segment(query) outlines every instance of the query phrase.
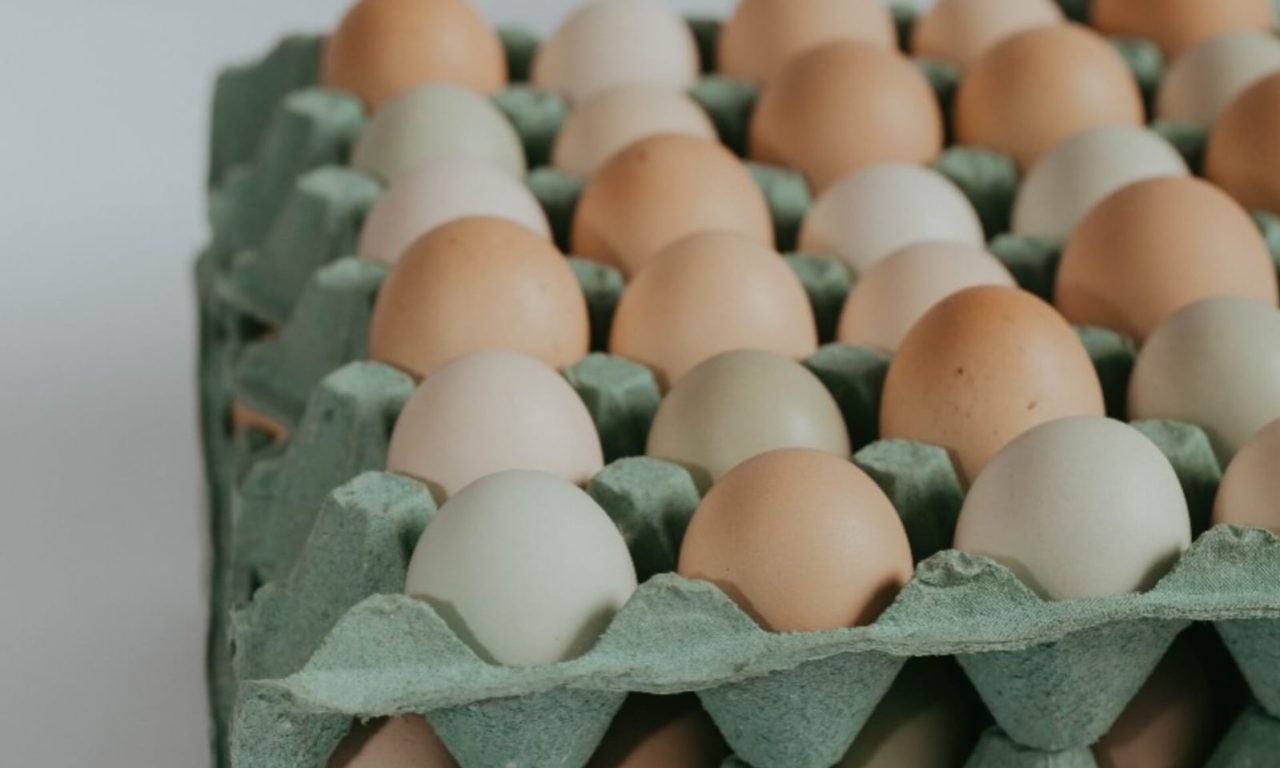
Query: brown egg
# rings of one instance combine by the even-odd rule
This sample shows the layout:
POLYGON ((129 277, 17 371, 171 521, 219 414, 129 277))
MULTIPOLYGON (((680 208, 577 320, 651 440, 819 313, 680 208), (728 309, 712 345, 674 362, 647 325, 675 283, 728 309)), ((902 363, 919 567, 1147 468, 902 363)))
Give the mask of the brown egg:
POLYGON ((327 764, 327 768, 456 768, 457 764, 426 720, 421 715, 405 715, 386 719, 379 719, 362 724, 357 723, 339 745, 327 764))
POLYGON ((693 515, 681 547, 677 572, 683 576, 713 582, 764 628, 776 632, 819 631, 872 623, 891 602, 913 573, 913 561, 902 522, 888 498, 868 475, 848 460, 810 449, 786 448, 763 454, 738 465, 713 486, 693 515))
POLYGON ((1064 16, 1054 0, 942 0, 915 22, 912 32, 911 49, 915 55, 954 63, 962 68, 968 67, 989 49, 1008 37, 1027 29, 1061 23, 1064 16))
POLYGON ((352 7, 324 47, 321 80, 324 87, 349 91, 359 97, 370 110, 414 87, 431 82, 448 82, 486 93, 498 90, 507 82, 507 63, 501 41, 484 17, 463 0, 362 0, 352 7))
POLYGON ((1212 128, 1205 156, 1205 175, 1247 208, 1280 213, 1280 73, 1264 78, 1250 87, 1228 105, 1212 128))
POLYGON ((253 429, 264 433, 274 441, 284 440, 288 435, 288 429, 282 423, 270 416, 246 405, 240 399, 236 399, 231 402, 230 416, 233 433, 253 429))
POLYGON ((504 349, 528 354, 557 369, 581 359, 588 351, 589 336, 587 308, 581 289, 565 258, 545 239, 517 223, 495 218, 464 218, 439 226, 409 247, 389 274, 376 300, 370 324, 369 358, 398 367, 421 379, 458 356, 485 349, 504 349))
POLYGON ((1144 38, 1157 42, 1168 61, 1174 59, 1183 51, 1197 43, 1228 32, 1246 30, 1270 31, 1273 19, 1271 0, 1091 0, 1090 21, 1101 33, 1115 36, 1144 38))
POLYGON ((1266 528, 1280 536, 1280 506, 1275 502, 1280 496, 1280 434, 1280 420, 1276 420, 1254 434, 1234 456, 1228 464, 1217 493, 1213 513, 1213 523, 1266 528))
POLYGON ((718 768, 728 755, 728 748, 714 723, 702 708, 695 695, 660 696, 632 693, 618 714, 586 768, 718 768))
POLYGON ((1173 313, 1191 303, 1218 296, 1245 296, 1276 304, 1278 299, 1275 269, 1265 243, 1248 214, 1228 196, 1207 182, 1189 177, 1168 177, 1135 182, 1113 193, 1092 208, 1066 244, 1055 282, 1055 305, 1071 324, 1108 327, 1142 341, 1173 313))
POLYGON ((913 63, 897 52, 865 43, 839 42, 820 47, 790 61, 764 89, 749 125, 750 157, 800 170, 815 189, 820 189, 866 166, 895 162, 919 164, 932 160, 943 148, 942 115, 932 88, 913 63))
POLYGON ((802 3, 791 0, 742 0, 722 28, 717 45, 717 72, 728 77, 753 82, 761 82, 773 78, 786 63, 798 56, 824 44, 841 40, 862 41, 888 50, 896 47, 896 31, 891 13, 880 0, 808 0, 802 3))
POLYGON ((1061 24, 1022 31, 990 49, 967 70, 954 101, 954 127, 958 143, 990 148, 1012 155, 1023 170, 1060 141, 1086 129, 1100 125, 1115 124, 1143 125, 1144 110, 1138 86, 1125 62, 1105 39, 1080 24, 1061 24))
POLYGON ((698 364, 718 354, 735 349, 759 349, 798 359, 815 352, 817 344, 815 320, 803 286, 778 254, 743 235, 725 232, 709 232, 686 237, 661 251, 627 285, 615 311, 609 345, 610 353, 650 366, 663 386, 671 385, 698 364))
POLYGON ((766 200, 745 166, 731 153, 718 143, 687 135, 661 134, 638 140, 612 156, 593 176, 584 190, 573 221, 571 238, 573 254, 619 267, 629 277, 657 252, 683 237, 702 231, 721 230, 743 233, 762 245, 773 245, 772 221, 766 200))
POLYGON ((1105 415, 1101 387, 1089 357, 1074 331, 1049 305, 1030 293, 1010 287, 984 286, 963 290, 938 303, 910 330, 890 364, 882 396, 880 425, 883 438, 904 438, 940 446, 950 451, 965 484, 972 481, 985 464, 1012 439, 1038 424, 1073 415, 1105 415))

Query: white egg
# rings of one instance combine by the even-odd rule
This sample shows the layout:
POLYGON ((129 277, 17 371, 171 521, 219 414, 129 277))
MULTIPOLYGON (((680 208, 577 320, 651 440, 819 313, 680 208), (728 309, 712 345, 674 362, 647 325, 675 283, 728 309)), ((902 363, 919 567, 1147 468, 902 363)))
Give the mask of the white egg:
POLYGON ((1215 501, 1212 523, 1266 528, 1280 535, 1280 468, 1280 420, 1276 420, 1254 434, 1235 455, 1224 473, 1215 501))
POLYGON ((1255 82, 1280 69, 1280 41, 1273 35, 1261 32, 1247 31, 1226 34, 1201 42, 1178 57, 1167 70, 1158 93, 1156 109, 1157 116, 1163 120, 1184 122, 1205 127, 1211 126, 1228 104, 1255 82))
POLYGON ((800 234, 799 249, 809 253, 838 255, 855 273, 860 273, 882 258, 910 244, 925 241, 955 242, 984 247, 985 241, 982 226, 969 200, 951 181, 933 170, 906 164, 884 164, 863 169, 828 187, 814 203, 803 223, 800 234))
POLYGON ((1176 473, 1164 454, 1143 434, 1121 422, 1091 415, 1054 420, 1034 428, 1009 443, 980 473, 965 498, 955 533, 955 547, 964 552, 987 556, 1006 566, 1043 598, 1054 600, 1085 599, 1150 589, 1191 544, 1189 511, 1176 473))
POLYGON ((511 470, 487 476, 469 485, 446 502, 425 529, 411 559, 406 580, 406 594, 429 602, 469 646, 485 659, 503 665, 524 666, 573 659, 589 650, 636 588, 636 574, 623 536, 604 510, 582 490, 566 480, 538 472, 511 470))

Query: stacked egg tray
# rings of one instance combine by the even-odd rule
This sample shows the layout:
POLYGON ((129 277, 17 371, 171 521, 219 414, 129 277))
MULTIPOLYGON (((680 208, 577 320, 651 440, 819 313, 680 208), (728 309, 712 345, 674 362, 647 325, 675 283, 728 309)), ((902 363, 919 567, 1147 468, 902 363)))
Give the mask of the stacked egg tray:
MULTIPOLYGON (((1046 603, 996 562, 948 549, 964 493, 945 450, 911 441, 876 441, 879 394, 889 359, 875 350, 828 344, 804 362, 834 394, 858 451, 853 460, 880 484, 902 516, 919 566, 892 606, 869 627, 783 635, 764 631, 713 585, 672 575, 680 540, 700 494, 683 468, 639 455, 661 394, 648 369, 597 351, 564 371, 596 420, 608 463, 586 489, 618 523, 633 553, 642 585, 592 651, 571 661, 523 669, 482 662, 426 603, 401 595, 409 556, 435 505, 418 483, 382 472, 392 425, 415 385, 404 373, 364 360, 370 311, 386 269, 350 257, 365 213, 381 191, 379 182, 344 165, 366 117, 357 100, 317 87, 321 39, 294 36, 256 63, 223 73, 215 93, 210 178, 213 239, 198 261, 201 402, 213 552, 208 668, 216 765, 243 768, 321 768, 355 719, 423 712, 463 766, 580 766, 586 762, 628 692, 696 692, 736 755, 728 763, 766 768, 821 768, 837 763, 909 656, 955 656, 995 719, 967 763, 972 766, 1094 766, 1089 746, 1105 733, 1179 633, 1193 622, 1212 622, 1248 684, 1253 699, 1213 754, 1214 767, 1274 765, 1280 752, 1280 539, 1261 530, 1220 527, 1203 533, 1170 573, 1146 594, 1046 603), (287 439, 232 426, 233 400, 268 416, 287 430, 287 439)), ((1026 289, 1048 296, 1058 255, 1045 243, 1004 233, 1018 180, 1012 160, 986 150, 952 147, 934 165, 962 188, 980 213, 994 251, 1026 289)), ((524 30, 502 32, 515 83, 494 97, 519 131, 534 168, 526 179, 547 212, 562 249, 581 183, 542 165, 567 108, 557 97, 520 84, 538 41, 524 30)), ((1221 472, 1205 435, 1191 424, 1136 423, 1170 457, 1187 494, 1197 531, 1204 531, 1221 472)), ((785 257, 806 287, 824 340, 829 340, 851 278, 835 259, 793 252, 785 257)), ((693 90, 729 147, 742 151, 753 88, 707 75, 693 90)), ((790 248, 810 200, 803 179, 784 169, 750 165, 771 206, 781 251, 790 248)), ((1133 344, 1108 330, 1079 329, 1104 385, 1110 415, 1122 418, 1133 344)), ((624 279, 608 266, 572 259, 591 311, 594 349, 601 349, 624 279)), ((1160 79, 1160 54, 1143 41, 1117 42, 1149 96, 1160 79)), ((1205 136, 1188 126, 1157 125, 1195 167, 1205 136)), ((945 104, 957 78, 946 66, 921 63, 945 104)), ((690 20, 705 58, 715 49, 716 21, 690 20)), ((1280 223, 1267 213, 1255 217, 1280 257, 1280 223)), ((905 34, 912 15, 898 13, 905 34)))

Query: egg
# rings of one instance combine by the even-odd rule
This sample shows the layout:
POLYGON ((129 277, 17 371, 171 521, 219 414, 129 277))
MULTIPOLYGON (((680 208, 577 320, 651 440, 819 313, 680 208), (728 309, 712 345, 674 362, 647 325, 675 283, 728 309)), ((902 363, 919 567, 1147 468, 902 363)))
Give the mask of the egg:
POLYGON ((1280 72, 1263 78, 1249 87, 1226 107, 1211 131, 1205 155, 1205 176, 1248 208, 1280 213, 1280 142, 1276 138, 1280 133, 1280 72))
POLYGON ((417 478, 429 486, 439 502, 481 477, 508 469, 538 470, 582 485, 603 468, 602 446, 594 423, 581 398, 561 375, 533 357, 509 351, 489 350, 466 354, 440 367, 417 388, 396 421, 388 452, 387 470, 417 478))
POLYGON ((1091 0, 1090 22, 1104 34, 1148 39, 1157 43, 1167 59, 1172 60, 1197 43, 1229 32, 1246 30, 1269 31, 1273 22, 1271 0, 1091 0))
POLYGON ((1226 34, 1202 41, 1178 57, 1167 70, 1158 90, 1155 114, 1162 120, 1180 122, 1210 128, 1231 101, 1258 80, 1280 70, 1280 42, 1272 34, 1258 31, 1246 31, 1226 34))
POLYGON ((897 349, 909 330, 930 308, 943 299, 963 289, 980 285, 1015 286, 1015 282, 1005 267, 985 250, 970 244, 927 241, 909 245, 876 262, 860 275, 847 298, 839 318, 836 340, 847 345, 871 347, 891 352, 897 349))
POLYGON ((633 693, 629 695, 597 750, 588 763, 586 768, 719 768, 728 754, 728 749, 716 726, 693 695, 659 696, 633 693))
POLYGON ((1054 289, 1055 305, 1071 324, 1108 327, 1140 340, 1147 338, 1170 314, 1198 300, 1220 296, 1247 296, 1275 305, 1278 301, 1275 269, 1267 246, 1248 214, 1225 194, 1207 182, 1189 177, 1151 179, 1130 184, 1107 197, 1090 211, 1063 249, 1054 289))
POLYGON ((1063 140, 1083 130, 1100 125, 1117 124, 1143 125, 1144 109, 1138 86, 1126 63, 1103 37, 1075 23, 1034 28, 1011 36, 988 51, 967 69, 956 93, 954 103, 954 127, 957 143, 989 148, 1011 155, 1022 169, 1030 168, 1041 155, 1063 140))
POLYGON ((402 715, 361 724, 357 723, 339 745, 327 764, 327 768, 456 768, 457 762, 451 757, 442 741, 421 715, 402 715))
POLYGON ((1180 483, 1168 459, 1148 437, 1122 422, 1099 417, 1081 416, 1059 419, 1035 426, 1007 444, 979 474, 966 495, 957 524, 954 543, 957 550, 990 558, 1006 566, 1039 596, 1053 601, 1091 598, 1149 590, 1191 544, 1190 516, 1180 483))
POLYGON ((942 447, 950 452, 963 482, 971 482, 993 456, 1018 435, 1039 424, 1072 415, 1104 415, 1102 388, 1089 357, 1072 328, 1046 303, 1024 290, 997 286, 982 286, 959 291, 935 305, 911 328, 889 365, 882 394, 880 415, 881 437, 909 439, 942 447))
POLYGON ((729 78, 758 83, 771 79, 791 60, 827 43, 843 40, 861 41, 885 49, 896 49, 897 39, 893 16, 880 0, 809 0, 799 3, 788 0, 742 0, 723 25, 717 42, 716 53, 717 72, 729 78))
POLYGON ((352 165, 387 181, 393 181, 400 175, 421 165, 438 160, 463 157, 486 161, 519 179, 524 177, 526 162, 521 139, 506 117, 491 101, 471 91, 452 85, 437 83, 413 89, 379 109, 365 127, 353 151, 352 165))
POLYGON ((1280 535, 1280 473, 1276 471, 1280 464, 1280 419, 1270 423, 1252 436, 1235 455, 1227 467, 1218 490, 1213 511, 1213 523, 1265 528, 1280 535))
POLYGON ((1132 419, 1168 419, 1188 422, 1204 428, 1222 465, 1226 466, 1248 439, 1280 415, 1280 311, 1271 305, 1242 297, 1221 297, 1192 304, 1167 319, 1147 340, 1137 355, 1130 381, 1128 405, 1132 419))
POLYGON ((803 286, 778 254, 746 236, 729 232, 708 232, 681 239, 654 256, 624 289, 614 315, 609 342, 609 352, 650 367, 664 387, 675 383, 696 365, 720 353, 739 348, 758 349, 797 359, 817 351, 816 323, 803 286))
POLYGON ((806 447, 847 458, 851 451, 850 440, 837 403, 819 379, 801 364, 786 357, 764 351, 739 349, 721 353, 692 368, 663 398, 649 432, 646 454, 687 466, 705 488, 742 461, 777 448, 806 447))
POLYGON ((754 159, 800 170, 814 189, 821 190, 849 174, 872 165, 893 162, 919 164, 932 160, 943 150, 943 116, 932 88, 914 64, 896 51, 861 42, 835 42, 817 48, 791 61, 764 87, 749 124, 749 155, 754 159))
POLYGON ((567 173, 588 178, 612 155, 637 140, 657 134, 670 133, 690 135, 710 141, 717 141, 717 132, 704 110, 682 91, 664 85, 639 84, 615 87, 587 98, 571 112, 557 135, 552 154, 552 164, 567 173))
POLYGON ((578 103, 597 93, 622 85, 642 83, 662 85, 679 90, 687 89, 696 82, 701 67, 693 34, 678 14, 658 0, 592 0, 577 7, 538 48, 532 66, 531 81, 535 86, 561 93, 572 103, 578 103))
POLYGON ((606 512, 582 490, 563 478, 526 470, 507 470, 478 479, 447 500, 424 530, 412 556, 406 578, 406 594, 430 603, 463 641, 485 661, 510 666, 528 666, 572 659, 588 651, 636 588, 635 571, 624 539, 606 512))
POLYGON ((321 79, 323 87, 349 91, 359 97, 371 110, 413 88, 429 82, 451 83, 486 94, 497 90, 507 83, 507 64, 504 49, 497 34, 480 13, 463 0, 361 0, 352 7, 324 46, 321 79))
POLYGON ((544 238, 518 224, 495 218, 464 218, 439 226, 407 249, 387 277, 376 300, 370 322, 369 357, 423 378, 460 355, 485 349, 506 349, 530 355, 557 369, 582 359, 589 349, 588 309, 580 287, 566 259, 544 238))
POLYGON ((711 581, 767 631, 798 632, 828 630, 872 623, 891 602, 913 573, 913 563, 905 531, 893 506, 872 479, 847 459, 804 448, 785 448, 762 454, 735 467, 710 489, 692 517, 680 550, 678 572, 684 577, 711 581))
POLYGON ((971 65, 985 52, 1008 37, 1031 28, 1062 23, 1063 16, 1058 4, 1050 0, 940 0, 917 20, 912 29, 911 50, 917 56, 953 63, 963 69, 971 65))
POLYGON ((367 215, 357 245, 357 253, 360 258, 392 267, 404 251, 418 239, 441 225, 461 218, 476 217, 502 218, 521 225, 543 238, 551 239, 551 230, 543 209, 522 181, 484 161, 465 156, 426 163, 399 176, 377 200, 367 215))
POLYGON ((733 154, 719 144, 689 135, 663 134, 638 140, 612 156, 586 184, 570 228, 573 254, 620 268, 627 276, 633 275, 656 253, 681 238, 704 231, 721 230, 742 233, 765 247, 773 244, 773 226, 768 204, 748 170, 733 154))
POLYGON ((865 169, 828 188, 815 201, 803 221, 799 237, 799 250, 810 253, 838 255, 855 273, 863 273, 879 260, 908 245, 928 241, 952 242, 983 248, 985 240, 981 223, 971 203, 953 183, 935 171, 911 165, 887 164, 865 169))
POLYGON ((234 399, 231 403, 229 411, 229 418, 233 432, 240 432, 250 430, 255 430, 264 434, 273 441, 280 441, 288 437, 289 430, 283 423, 259 410, 249 407, 242 400, 234 399))
POLYGON ((1091 208, 1108 195, 1128 184, 1148 178, 1190 175, 1185 163, 1176 149, 1153 131, 1131 125, 1119 124, 1094 127, 1081 132, 1057 144, 1031 167, 1018 190, 1012 214, 1012 229, 1014 233, 1060 243, 1068 239, 1091 208))

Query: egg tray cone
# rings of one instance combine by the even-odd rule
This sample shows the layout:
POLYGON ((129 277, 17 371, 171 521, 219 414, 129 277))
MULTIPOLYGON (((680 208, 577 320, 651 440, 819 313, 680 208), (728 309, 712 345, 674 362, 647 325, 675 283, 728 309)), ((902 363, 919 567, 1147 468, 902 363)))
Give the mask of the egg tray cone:
MULTIPOLYGON (((1059 765, 1057 755, 1075 755, 1109 725, 1181 627, 1190 621, 1216 621, 1257 700, 1222 743, 1213 765, 1250 765, 1276 743, 1276 649, 1280 647, 1280 542, 1263 532, 1224 528, 1206 533, 1158 587, 1146 594, 1067 603, 1043 603, 996 563, 948 551, 928 558, 894 605, 871 627, 803 635, 765 634, 714 587, 667 574, 698 493, 686 471, 643 457, 613 461, 589 487, 626 533, 645 583, 592 652, 573 662, 526 669, 495 668, 479 660, 426 605, 397 594, 412 543, 435 508, 416 485, 381 472, 391 425, 413 387, 406 376, 363 359, 368 316, 384 271, 347 257, 380 185, 344 164, 366 116, 352 98, 315 88, 321 40, 295 36, 257 63, 224 73, 215 93, 210 205, 213 240, 198 259, 201 410, 213 540, 209 669, 215 755, 219 766, 322 766, 355 717, 424 711, 464 765, 581 765, 628 691, 696 691, 740 758, 756 766, 824 766, 836 762, 908 656, 956 654, 1001 726, 974 752, 974 765, 1059 765), (285 443, 229 427, 233 397, 282 421, 291 433, 285 443)), ((856 460, 882 485, 904 517, 917 559, 946 546, 960 502, 959 484, 943 451, 914 443, 881 441, 863 447, 856 460)), ((597 354, 566 372, 600 424, 610 459, 638 452, 658 397, 647 371, 597 354)), ((873 439, 885 357, 869 351, 830 345, 806 362, 836 396, 859 445, 873 439)), ((991 235, 1004 225, 1017 181, 1007 157, 954 147, 936 165, 971 197, 991 235)), ((557 99, 517 83, 495 99, 519 129, 531 159, 545 158, 564 111, 557 99)), ((1203 496, 1216 477, 1202 433, 1187 425, 1141 424, 1171 456, 1186 488, 1203 496)), ((752 88, 708 77, 693 92, 732 147, 755 101, 752 88)), ((803 181, 782 169, 756 168, 784 248, 810 203, 803 181)), ((788 257, 829 329, 851 277, 827 258, 788 257)), ((540 167, 529 180, 563 242, 581 184, 552 169, 540 167)), ((616 273, 582 261, 573 265, 588 294, 598 348, 622 282, 616 273)), ((1114 334, 1084 330, 1082 335, 1104 379, 1125 381, 1133 350, 1114 334)), ((503 31, 514 73, 524 72, 537 40, 517 30, 503 31)), ((944 100, 949 87, 946 67, 929 67, 927 72, 944 100)), ((1051 286, 1053 249, 1041 246, 1041 279, 1051 286)), ((705 53, 717 27, 694 24, 705 53)), ((1280 233, 1275 221, 1259 215, 1264 232, 1280 233)))

